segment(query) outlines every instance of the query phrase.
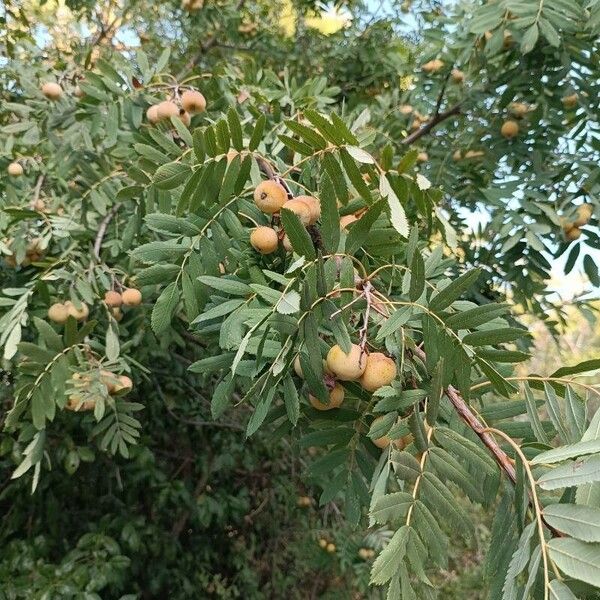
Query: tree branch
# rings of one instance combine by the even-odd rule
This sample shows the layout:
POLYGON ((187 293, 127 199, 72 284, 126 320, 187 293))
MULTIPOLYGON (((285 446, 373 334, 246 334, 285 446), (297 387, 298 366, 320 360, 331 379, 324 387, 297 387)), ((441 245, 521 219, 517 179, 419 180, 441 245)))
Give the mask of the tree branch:
POLYGON ((429 121, 422 127, 411 134, 401 141, 401 144, 406 145, 410 145, 428 133, 439 124, 452 116, 457 115, 461 113, 461 101, 447 110, 442 112, 439 112, 429 121))
POLYGON ((93 255, 96 261, 100 261, 100 251, 104 236, 107 228, 110 222, 114 217, 120 208, 122 204, 117 202, 112 208, 105 216, 101 222, 95 240, 93 248, 93 255))

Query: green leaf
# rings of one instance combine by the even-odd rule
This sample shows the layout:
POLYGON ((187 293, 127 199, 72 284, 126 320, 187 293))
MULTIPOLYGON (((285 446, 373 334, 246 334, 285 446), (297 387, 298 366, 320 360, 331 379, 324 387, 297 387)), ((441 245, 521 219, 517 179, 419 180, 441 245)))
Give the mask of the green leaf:
POLYGON ((230 107, 227 113, 227 121, 229 126, 229 130, 231 137, 231 141, 233 146, 235 150, 240 151, 243 149, 243 134, 241 124, 236 110, 232 107, 230 107))
POLYGON ((549 439, 545 432, 538 414, 536 402, 530 387, 526 381, 523 387, 524 389, 527 412, 533 430, 537 440, 542 443, 549 444, 549 439))
POLYGON ((572 537, 588 542, 600 542, 600 508, 575 504, 552 504, 544 508, 544 518, 546 523, 558 530, 572 537))
POLYGON ((324 137, 334 145, 338 146, 344 143, 344 139, 343 130, 335 126, 323 116, 314 110, 308 109, 304 111, 304 115, 319 131, 324 137))
POLYGON ((189 166, 178 162, 172 162, 161 166, 160 166, 155 173, 153 178, 153 182, 157 188, 165 190, 176 188, 186 180, 191 173, 191 170, 189 166))
POLYGON ((376 559, 371 570, 371 576, 370 583, 374 585, 382 585, 388 582, 398 570, 405 557, 407 544, 409 539, 410 527, 404 526, 395 532, 388 544, 376 559))
POLYGON ((600 439, 592 439, 577 443, 560 447, 540 453, 536 457, 531 460, 531 464, 551 464, 576 457, 600 452, 600 439))
POLYGON ((383 324, 379 330, 376 340, 378 342, 382 341, 384 338, 393 333, 409 321, 413 314, 413 306, 404 306, 397 309, 383 324))
POLYGON ((549 596, 549 600, 577 600, 576 596, 572 592, 567 586, 567 585, 560 581, 556 579, 550 582, 549 589, 550 594, 549 596))
POLYGON ((477 331, 466 335, 463 339, 463 343, 473 346, 494 345, 511 342, 526 335, 530 335, 526 330, 517 328, 504 328, 500 329, 477 331))
POLYGON ((358 221, 353 224, 346 240, 345 249, 348 254, 352 255, 356 253, 366 241, 373 225, 379 216, 383 208, 383 201, 378 201, 367 210, 358 221))
POLYGON ((297 254, 304 256, 309 260, 314 260, 316 257, 315 249, 311 238, 306 229, 300 221, 297 215, 290 210, 285 208, 281 210, 281 220, 286 233, 290 240, 292 247, 297 254))
POLYGON ((387 200, 390 213, 390 220, 395 230, 403 237, 408 238, 409 234, 409 226, 404 209, 399 199, 388 180, 386 175, 382 175, 380 179, 380 186, 379 188, 381 196, 387 200))
POLYGON ((283 379, 283 393, 285 406, 287 415, 290 422, 294 427, 297 424, 300 412, 300 403, 297 391, 294 383, 292 377, 288 376, 283 379))
POLYGON ((262 113, 257 119, 247 148, 251 151, 257 150, 263 135, 264 129, 266 122, 266 116, 262 113))
POLYGON ((539 29, 537 23, 535 23, 529 27, 523 36, 521 42, 521 50, 523 54, 529 53, 535 46, 537 42, 539 35, 539 29))
POLYGON ((223 277, 219 277, 204 275, 197 278, 200 282, 208 286, 225 293, 236 296, 248 296, 254 292, 251 287, 242 281, 223 277))
POLYGON ((179 301, 180 293, 177 282, 172 282, 165 288, 157 300, 153 308, 151 318, 151 325, 153 330, 156 335, 160 335, 170 326, 171 320, 179 301))
POLYGON ((599 588, 600 586, 600 544, 593 544, 574 539, 564 538, 555 538, 548 541, 549 554, 552 561, 565 573, 569 576, 599 588))
POLYGON ((439 411, 440 401, 444 391, 443 385, 444 381, 444 369, 445 361, 444 357, 440 357, 432 375, 431 389, 426 407, 426 418, 428 423, 432 426, 436 423, 439 411))
POLYGON ((406 492, 394 492, 396 493, 387 494, 378 499, 370 512, 370 514, 376 523, 383 524, 387 524, 399 521, 404 519, 410 507, 414 502, 412 495, 406 492))
POLYGON ((461 312, 454 314, 446 319, 446 325, 451 328, 457 331, 461 329, 472 329, 489 322, 493 319, 506 313, 508 304, 501 304, 489 303, 461 312))
POLYGON ((340 220, 335 193, 330 177, 325 174, 321 180, 320 192, 321 214, 321 235, 326 252, 333 253, 337 251, 340 237, 340 220))
POLYGON ((440 312, 447 308, 465 292, 471 288, 477 281, 481 273, 481 269, 474 269, 463 274, 453 281, 431 298, 429 305, 430 309, 435 312, 440 312))
POLYGON ((213 419, 218 419, 227 409, 230 406, 235 384, 233 377, 229 374, 218 384, 214 390, 211 402, 211 414, 213 419))
POLYGON ((596 455, 589 458, 577 461, 570 462, 555 468, 546 473, 539 478, 537 483, 542 489, 549 490, 575 486, 600 481, 600 455, 596 455))
POLYGON ((548 382, 544 382, 544 387, 547 411, 549 416, 563 443, 570 441, 570 436, 564 424, 559 402, 554 389, 548 382))

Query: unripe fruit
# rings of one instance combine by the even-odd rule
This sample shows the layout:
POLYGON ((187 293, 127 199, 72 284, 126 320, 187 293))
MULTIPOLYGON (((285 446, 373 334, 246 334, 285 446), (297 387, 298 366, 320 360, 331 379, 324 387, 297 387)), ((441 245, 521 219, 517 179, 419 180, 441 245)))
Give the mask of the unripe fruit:
POLYGON ((590 220, 593 213, 593 205, 585 203, 578 206, 576 210, 577 217, 573 223, 574 227, 580 227, 586 225, 590 220))
POLYGON ((453 69, 451 73, 452 80, 456 83, 463 83, 465 79, 465 73, 458 69, 453 69))
POLYGON ((112 307, 120 307, 123 301, 121 294, 115 291, 111 290, 106 292, 104 296, 104 301, 107 306, 112 307))
POLYGON ((180 112, 180 108, 175 102, 171 101, 162 101, 157 106, 157 115, 160 120, 168 119, 173 116, 179 116, 180 112))
POLYGON ((62 95, 62 89, 60 85, 56 83, 52 82, 45 82, 41 87, 41 91, 44 96, 49 99, 55 101, 59 99, 62 95))
POLYGON ((284 187, 277 182, 272 180, 268 180, 260 183, 256 188, 254 192, 254 201, 258 208, 265 213, 272 214, 278 212, 287 201, 287 193, 284 187))
POLYGON ((327 404, 322 403, 319 399, 309 393, 309 400, 311 405, 316 409, 322 411, 334 409, 339 407, 343 402, 345 393, 344 389, 341 385, 336 383, 333 389, 329 393, 329 403, 327 404))
POLYGON ((310 212, 310 223, 308 223, 312 225, 317 222, 321 215, 321 207, 320 202, 316 197, 306 195, 302 195, 295 198, 296 200, 300 200, 309 206, 310 212))
POLYGON ((356 215, 352 214, 348 215, 347 215, 340 217, 340 227, 343 229, 347 230, 348 225, 349 225, 355 222, 359 219, 356 215))
POLYGON ((141 292, 137 289, 133 288, 128 288, 121 293, 123 305, 128 306, 139 306, 142 301, 142 296, 141 292))
POLYGON ((149 122, 153 124, 159 123, 160 119, 158 112, 158 105, 154 104, 156 105, 152 105, 147 109, 146 113, 146 117, 149 122))
POLYGON ((13 177, 17 177, 23 175, 24 171, 24 170, 21 164, 17 162, 13 162, 8 165, 7 170, 9 175, 13 177))
POLYGON ((577 240, 581 236, 582 232, 579 228, 572 225, 563 227, 564 236, 567 241, 573 241, 577 240))
POLYGON ((421 68, 424 72, 429 73, 434 73, 440 70, 444 66, 444 62, 439 59, 434 59, 423 64, 421 68))
POLYGON ((250 235, 250 242, 254 249, 263 254, 269 254, 276 251, 278 246, 278 236, 275 230, 266 226, 259 226, 252 231, 250 235))
POLYGON ((326 547, 326 551, 329 553, 335 553, 336 549, 336 548, 335 544, 331 543, 328 543, 326 547))
POLYGON ((397 371, 395 362, 390 358, 381 353, 372 353, 367 356, 365 369, 359 381, 364 390, 373 392, 382 387, 390 384, 396 376, 397 371))
POLYGON ((501 130, 501 135, 506 138, 510 139, 516 136, 519 132, 519 126, 517 122, 513 120, 508 120, 503 123, 501 130))
POLYGON ((359 345, 352 344, 349 354, 344 353, 342 349, 339 345, 334 345, 329 351, 327 355, 327 365, 331 372, 339 379, 343 381, 350 381, 359 379, 365 371, 366 365, 366 358, 359 345))
POLYGON ((308 225, 311 223, 312 213, 312 209, 307 203, 302 200, 298 199, 292 199, 285 202, 282 208, 288 209, 295 213, 303 225, 308 225))
POLYGON ((426 162, 429 158, 428 154, 425 152, 419 152, 416 158, 417 162, 426 162))
POLYGON ((181 104, 184 109, 188 112, 193 114, 198 113, 205 111, 206 107, 206 100, 204 96, 199 92, 195 90, 186 90, 181 97, 181 104))
POLYGON ((564 96, 562 99, 562 103, 565 109, 571 109, 577 106, 578 102, 578 97, 577 93, 575 93, 570 95, 564 96))
POLYGON ((122 375, 118 377, 118 381, 114 385, 111 393, 115 394, 123 392, 123 393, 127 393, 131 391, 133 387, 133 382, 128 376, 122 375))
POLYGON ((89 308, 83 301, 78 309, 72 302, 68 301, 64 304, 67 307, 68 315, 74 317, 78 321, 82 321, 86 319, 89 315, 89 308))
POLYGON ((63 324, 67 321, 69 314, 68 307, 61 303, 56 303, 49 307, 48 314, 48 318, 52 321, 59 324, 63 324))

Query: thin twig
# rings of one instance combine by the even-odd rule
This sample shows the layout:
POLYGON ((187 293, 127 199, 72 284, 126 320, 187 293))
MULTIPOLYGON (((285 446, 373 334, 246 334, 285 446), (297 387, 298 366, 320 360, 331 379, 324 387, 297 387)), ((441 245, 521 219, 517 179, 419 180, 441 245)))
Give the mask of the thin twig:
POLYGON ((122 204, 117 202, 112 208, 105 216, 101 222, 95 240, 93 248, 93 254, 96 261, 100 261, 100 251, 105 233, 108 226, 110 222, 114 217, 120 208, 122 204))
POLYGON ((425 135, 440 123, 453 116, 461 113, 461 103, 459 102, 447 110, 436 115, 422 127, 411 134, 402 140, 400 144, 406 145, 410 145, 425 135))

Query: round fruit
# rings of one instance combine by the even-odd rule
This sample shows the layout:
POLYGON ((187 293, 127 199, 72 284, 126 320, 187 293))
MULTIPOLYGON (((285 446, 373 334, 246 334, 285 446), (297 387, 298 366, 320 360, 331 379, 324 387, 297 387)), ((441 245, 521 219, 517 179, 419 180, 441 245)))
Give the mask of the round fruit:
POLYGON ((582 232, 578 227, 572 225, 570 226, 566 226, 563 228, 565 239, 569 241, 575 241, 581 236, 582 232))
POLYGON ((160 120, 168 119, 173 116, 180 116, 180 108, 175 102, 171 101, 162 101, 157 105, 157 115, 160 120))
POLYGON ((187 127, 189 127, 191 123, 191 116, 189 112, 184 111, 183 110, 179 116, 179 117, 183 124, 187 127))
POLYGON ((116 394, 122 392, 127 393, 131 391, 133 387, 133 382, 127 375, 122 375, 117 378, 117 383, 115 383, 112 390, 111 394, 116 394))
POLYGON ((54 101, 59 99, 62 95, 62 89, 60 85, 56 83, 52 82, 45 82, 41 87, 41 91, 44 96, 49 99, 54 101))
POLYGON ((158 105, 154 104, 149 107, 146 112, 146 117, 149 122, 153 124, 159 123, 160 119, 158 112, 158 105))
POLYGON ((301 200, 309 206, 311 212, 310 215, 310 225, 315 224, 321 216, 321 208, 320 201, 316 198, 312 196, 304 195, 295 197, 296 200, 301 200))
POLYGON ((106 292, 104 296, 104 301, 107 306, 112 307, 117 307, 121 306, 123 300, 122 299, 121 294, 115 291, 111 290, 106 292))
POLYGON ((324 549, 327 547, 328 543, 326 539, 321 538, 319 541, 319 546, 324 549))
POLYGON ((266 226, 259 226, 252 231, 250 235, 250 242, 254 249, 263 254, 269 254, 276 251, 278 246, 278 236, 275 230, 266 226))
POLYGON ((49 307, 48 314, 48 318, 52 321, 59 324, 63 324, 67 321, 69 314, 68 307, 61 303, 56 303, 49 307))
POLYGON ((458 69, 453 69, 451 73, 452 78, 455 83, 463 83, 465 79, 465 73, 458 69))
POLYGON ((17 162, 13 162, 8 165, 7 170, 9 175, 15 177, 17 177, 23 175, 24 171, 24 170, 21 164, 17 162))
POLYGON ((576 227, 580 227, 586 225, 590 220, 592 216, 593 212, 593 205, 585 203, 578 206, 576 210, 577 217, 573 224, 576 227))
POLYGON ((307 496, 299 496, 297 500, 297 505, 300 507, 310 507, 312 503, 311 498, 307 496))
POLYGON ((336 549, 336 548, 335 544, 331 543, 328 543, 326 547, 326 551, 329 553, 335 553, 336 549))
POLYGON ((321 401, 314 396, 309 394, 309 399, 310 403, 315 409, 323 411, 332 409, 337 408, 343 403, 345 393, 344 389, 341 385, 336 383, 333 389, 329 393, 329 403, 327 404, 322 403, 321 401))
POLYGON ((117 322, 121 321, 123 317, 123 313, 119 307, 114 307, 110 309, 110 310, 113 317, 117 322))
POLYGON ((372 353, 367 356, 366 361, 366 367, 359 381, 361 385, 365 390, 373 392, 379 388, 390 384, 396 376, 396 365, 394 361, 382 353, 372 353))
POLYGON ((423 64, 421 68, 427 73, 434 73, 440 70, 444 66, 444 62, 439 59, 434 59, 423 64))
POLYGON ((524 117, 529 111, 529 107, 526 103, 518 102, 514 102, 509 105, 509 110, 512 115, 518 118, 524 117))
POLYGON ((410 104, 399 105, 399 112, 404 115, 408 115, 412 113, 413 109, 413 108, 410 104))
POLYGON ((578 103, 578 95, 575 93, 570 95, 564 96, 562 99, 562 103, 565 109, 571 109, 576 107, 578 103))
POLYGON ((206 110, 206 100, 204 96, 199 92, 195 90, 186 90, 181 97, 181 104, 184 109, 188 112, 193 114, 203 112, 206 110))
POLYGON ((121 293, 123 305, 128 306, 139 306, 142 301, 142 296, 141 292, 137 289, 133 288, 128 288, 121 293))
POLYGON ((277 182, 272 180, 268 180, 260 183, 256 188, 254 192, 254 199, 255 203, 260 210, 266 213, 271 214, 278 212, 281 208, 288 200, 285 188, 277 182))
POLYGON ((454 161, 460 161, 462 158, 462 154, 461 150, 455 150, 452 156, 454 161))
POLYGON ((365 371, 366 365, 366 357, 360 347, 352 343, 350 352, 345 354, 339 345, 334 345, 329 351, 327 355, 327 364, 332 374, 342 381, 350 381, 359 379, 365 371))
POLYGON ((427 152, 419 152, 416 158, 417 162, 426 162, 429 158, 427 152))
POLYGON ((364 548, 360 548, 358 551, 358 555, 361 559, 366 560, 370 557, 369 550, 370 549, 364 548))
POLYGON ((68 311, 68 315, 74 317, 78 321, 83 321, 88 317, 89 313, 89 308, 83 301, 78 309, 72 302, 68 301, 64 304, 66 305, 68 311))
POLYGON ((296 214, 303 225, 309 225, 311 222, 313 212, 311 208, 307 203, 302 200, 295 198, 284 203, 283 208, 290 210, 296 214))
POLYGON ((349 225, 355 222, 360 218, 355 215, 356 214, 351 214, 340 217, 340 226, 342 229, 347 230, 348 225, 349 225))
POLYGON ((508 120, 503 123, 501 130, 501 135, 508 139, 514 138, 519 132, 519 126, 517 122, 513 120, 508 120))
POLYGON ((95 409, 95 401, 93 400, 82 401, 81 396, 75 394, 70 396, 69 396, 67 404, 65 405, 65 409, 78 412, 83 411, 87 411, 95 409))

